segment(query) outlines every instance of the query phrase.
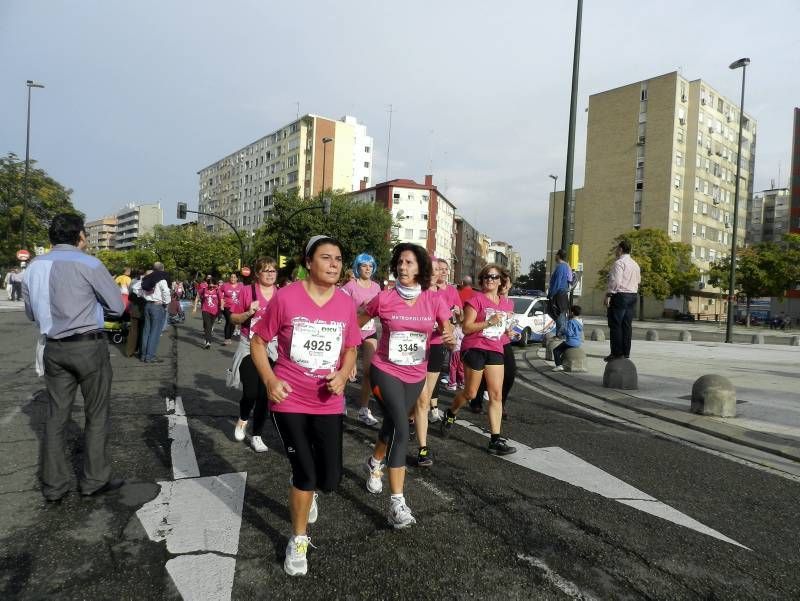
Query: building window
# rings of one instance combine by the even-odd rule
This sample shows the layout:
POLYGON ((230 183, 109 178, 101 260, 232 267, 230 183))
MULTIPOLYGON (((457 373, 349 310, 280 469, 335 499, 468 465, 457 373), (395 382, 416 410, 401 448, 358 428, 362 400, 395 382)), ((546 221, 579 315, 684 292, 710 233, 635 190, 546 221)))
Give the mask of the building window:
POLYGON ((683 153, 679 151, 676 151, 676 160, 675 158, 676 166, 682 167, 683 165, 683 153))
POLYGON ((404 232, 404 237, 408 240, 414 239, 413 238, 413 229, 405 229, 404 232))
POLYGON ((680 212, 680 200, 677 198, 673 197, 673 203, 672 208, 673 212, 680 212))
POLYGON ((681 144, 683 144, 685 140, 685 135, 683 130, 682 129, 678 129, 677 134, 677 142, 681 144))
POLYGON ((364 167, 367 168, 371 167, 370 166, 370 163, 366 161, 364 163, 364 167))
POLYGON ((673 219, 672 224, 672 234, 674 235, 678 235, 679 233, 679 222, 673 219))
POLYGON ((423 240, 426 239, 427 239, 427 230, 419 230, 418 235, 419 239, 423 240))
POLYGON ((365 146, 364 148, 364 152, 366 153, 370 153, 371 149, 370 146, 365 146))
POLYGON ((421 215, 421 219, 427 221, 428 219, 428 214, 424 213, 422 214, 421 215))
POLYGON ((682 177, 679 173, 674 176, 674 187, 677 188, 681 188, 682 184, 682 177))

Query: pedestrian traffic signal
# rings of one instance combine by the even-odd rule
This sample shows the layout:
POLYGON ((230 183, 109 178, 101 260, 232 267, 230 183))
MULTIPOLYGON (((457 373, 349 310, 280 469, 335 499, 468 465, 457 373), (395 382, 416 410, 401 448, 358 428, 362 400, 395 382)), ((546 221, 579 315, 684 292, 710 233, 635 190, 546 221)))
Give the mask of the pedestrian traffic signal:
POLYGON ((187 203, 182 202, 178 202, 177 205, 177 218, 180 219, 186 219, 187 217, 187 203))
POLYGON ((282 255, 280 256, 279 257, 279 267, 282 268, 286 267, 287 263, 287 257, 282 255))

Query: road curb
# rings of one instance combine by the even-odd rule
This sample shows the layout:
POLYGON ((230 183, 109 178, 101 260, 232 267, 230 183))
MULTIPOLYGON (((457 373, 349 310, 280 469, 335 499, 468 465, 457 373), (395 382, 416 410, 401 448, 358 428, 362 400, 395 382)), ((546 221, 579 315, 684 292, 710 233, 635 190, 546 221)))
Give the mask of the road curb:
MULTIPOLYGON (((792 461, 800 463, 800 445, 796 442, 771 433, 750 431, 740 427, 720 422, 707 417, 663 407, 654 402, 645 400, 621 391, 608 389, 576 379, 562 372, 553 373, 551 366, 539 358, 536 351, 525 351, 523 356, 526 363, 539 375, 561 387, 571 389, 622 408, 653 418, 703 433, 726 441, 735 443, 792 461), (760 439, 758 441, 747 437, 750 432, 760 439)), ((595 409, 599 408, 580 400, 569 398, 574 402, 595 409)), ((526 380, 524 373, 518 375, 526 380)), ((558 393, 558 389, 550 391, 558 393)))

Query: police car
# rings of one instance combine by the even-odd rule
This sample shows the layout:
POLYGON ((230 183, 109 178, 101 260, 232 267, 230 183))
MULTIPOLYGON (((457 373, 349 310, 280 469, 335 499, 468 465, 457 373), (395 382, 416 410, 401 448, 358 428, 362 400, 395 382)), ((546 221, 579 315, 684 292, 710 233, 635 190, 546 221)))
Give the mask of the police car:
POLYGON ((547 312, 548 301, 545 296, 512 296, 508 296, 514 305, 515 318, 517 321, 517 328, 521 333, 519 344, 524 346, 532 342, 541 342, 547 334, 555 333, 556 323, 547 312))

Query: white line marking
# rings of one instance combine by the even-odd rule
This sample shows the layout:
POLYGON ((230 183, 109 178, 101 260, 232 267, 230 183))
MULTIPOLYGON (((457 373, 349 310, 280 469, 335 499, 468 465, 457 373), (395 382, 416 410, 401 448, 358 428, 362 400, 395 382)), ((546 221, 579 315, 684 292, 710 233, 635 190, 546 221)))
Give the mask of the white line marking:
POLYGON ((166 540, 168 551, 173 554, 188 553, 199 551, 214 551, 231 555, 237 555, 246 477, 246 471, 210 477, 159 482, 161 490, 158 496, 137 511, 137 516, 151 540, 158 542, 166 540))
POLYGON ((530 564, 544 572, 545 579, 571 598, 583 601, 596 601, 595 597, 581 591, 578 586, 564 578, 555 572, 542 560, 531 556, 518 553, 517 558, 530 564))
POLYGON ((442 491, 432 483, 428 482, 428 481, 421 478, 415 478, 415 481, 434 494, 442 499, 447 502, 452 502, 455 500, 453 498, 442 491))
MULTIPOLYGON (((509 439, 510 444, 517 447, 517 453, 500 457, 505 460, 610 499, 614 500, 644 512, 748 550, 749 548, 698 522, 692 518, 665 504, 584 460, 558 447, 532 448, 524 444, 509 439)), ((457 420, 456 423, 485 437, 489 437, 489 433, 465 420, 457 420)))
POLYGON ((215 601, 227 601, 231 599, 235 568, 235 558, 220 556, 212 553, 199 555, 183 555, 169 560, 166 564, 166 568, 183 599, 192 600, 215 601))
POLYGON ((21 408, 22 407, 18 406, 13 408, 9 411, 6 414, 3 418, 1 422, 3 426, 7 425, 21 412, 21 408))
POLYGON ((193 445, 186 415, 182 404, 182 400, 180 395, 173 400, 167 399, 168 425, 168 437, 172 439, 171 452, 174 479, 191 478, 198 478, 200 474, 193 445))

